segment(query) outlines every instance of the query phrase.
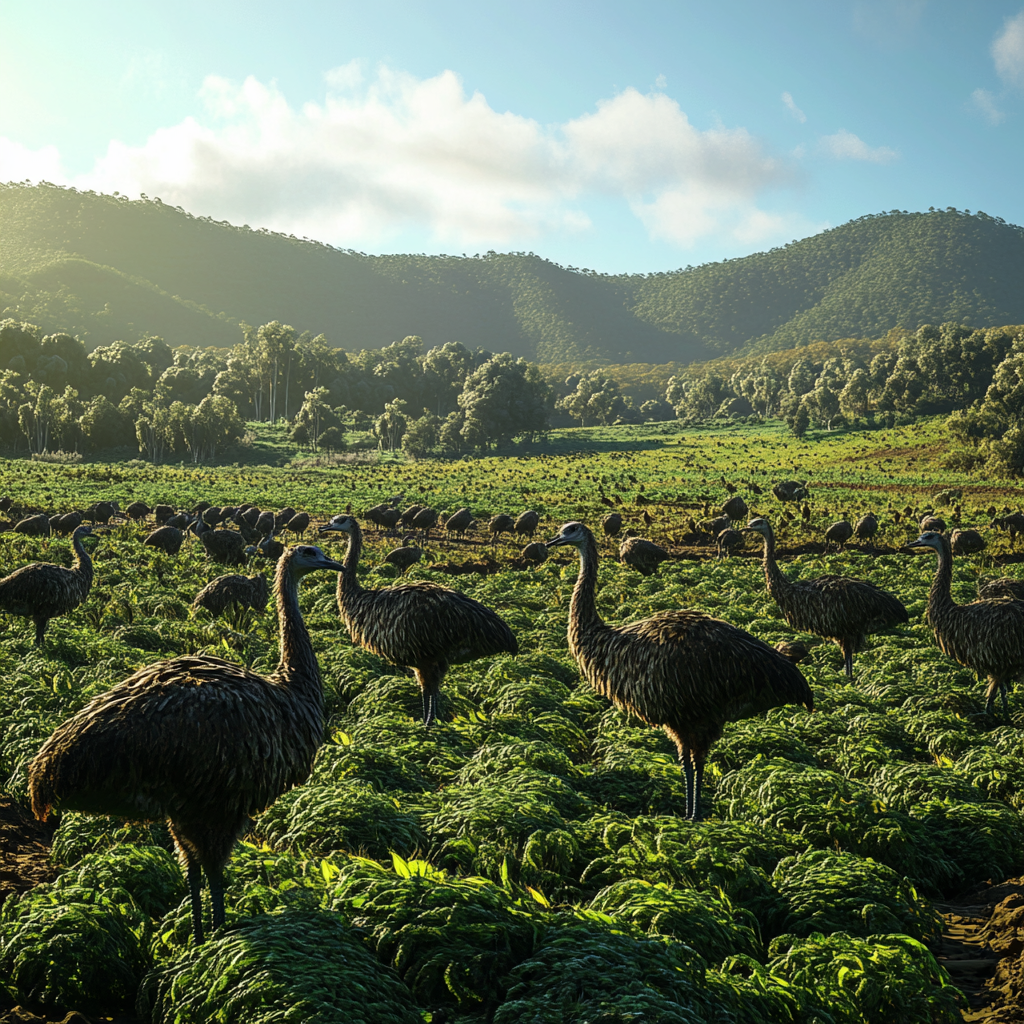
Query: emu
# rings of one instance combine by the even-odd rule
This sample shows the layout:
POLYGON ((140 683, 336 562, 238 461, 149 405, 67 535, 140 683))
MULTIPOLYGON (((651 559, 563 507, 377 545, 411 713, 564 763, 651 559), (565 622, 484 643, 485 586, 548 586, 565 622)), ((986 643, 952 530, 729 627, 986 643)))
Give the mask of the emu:
POLYGON ((320 528, 320 533, 339 531, 349 536, 343 571, 338 581, 337 600, 340 615, 354 642, 395 664, 411 668, 421 689, 425 726, 429 728, 436 719, 440 687, 449 666, 503 653, 518 654, 518 642, 506 623, 494 612, 459 592, 431 583, 419 581, 376 590, 364 590, 358 582, 357 569, 362 547, 362 532, 355 518, 340 514, 320 528))
POLYGON ((633 536, 627 536, 620 546, 619 553, 620 561, 645 576, 653 575, 661 563, 671 557, 665 549, 650 541, 633 536))
POLYGON ((93 567, 91 559, 83 546, 83 539, 92 533, 92 527, 83 525, 76 528, 71 539, 76 560, 72 569, 50 563, 33 563, 21 567, 0 581, 0 610, 11 614, 31 617, 35 626, 35 646, 42 646, 49 619, 71 613, 87 599, 93 580, 93 567))
POLYGON ((1014 600, 983 599, 964 605, 954 603, 951 594, 953 556, 949 540, 943 533, 926 531, 906 546, 913 548, 928 547, 937 552, 937 568, 928 598, 927 619, 932 627, 936 643, 943 653, 988 679, 985 712, 992 715, 996 693, 1000 693, 1004 716, 1009 718, 1007 691, 1010 683, 1024 672, 1024 604, 1014 600))
POLYGON ((55 808, 144 820, 166 819, 190 886, 193 934, 197 943, 203 942, 201 879, 204 871, 210 886, 213 928, 224 923, 223 870, 248 818, 261 812, 282 793, 307 779, 324 731, 322 689, 319 668, 298 604, 300 577, 316 570, 340 571, 342 567, 314 546, 292 547, 279 562, 274 585, 280 630, 280 660, 276 672, 265 678, 237 664, 206 655, 195 655, 155 662, 94 699, 50 736, 28 767, 29 791, 34 815, 44 821, 55 808))
POLYGON ((571 600, 568 628, 569 648, 584 677, 598 692, 653 726, 662 727, 677 748, 686 784, 687 818, 701 819, 700 799, 705 760, 712 744, 721 736, 725 724, 783 704, 798 703, 813 711, 813 698, 807 682, 794 664, 767 644, 726 622, 692 610, 662 611, 649 618, 625 626, 610 627, 598 616, 595 597, 599 554, 593 533, 583 523, 569 522, 547 546, 572 545, 579 550, 580 569, 571 600))
POLYGON ((192 604, 193 609, 204 608, 214 615, 219 615, 231 607, 249 608, 262 612, 266 607, 269 591, 266 577, 260 574, 250 577, 234 574, 220 576, 211 581, 199 592, 192 604))
POLYGON ((846 676, 852 678, 853 653, 863 647, 867 635, 909 621, 905 606, 894 595, 869 583, 853 578, 830 574, 793 583, 779 569, 775 556, 775 537, 770 525, 763 517, 749 521, 745 532, 760 533, 764 540, 763 568, 768 592, 777 604, 791 627, 836 641, 844 656, 846 676))

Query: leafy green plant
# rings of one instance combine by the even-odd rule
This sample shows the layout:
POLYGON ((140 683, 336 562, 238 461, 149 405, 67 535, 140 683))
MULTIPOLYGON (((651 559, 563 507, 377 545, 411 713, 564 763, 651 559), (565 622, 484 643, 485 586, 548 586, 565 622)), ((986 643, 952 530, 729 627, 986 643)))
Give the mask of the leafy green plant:
POLYGON ((662 883, 653 884, 636 879, 628 879, 607 887, 599 892, 589 904, 590 909, 633 924, 645 932, 669 936, 693 948, 710 963, 718 963, 730 956, 740 954, 756 958, 763 954, 756 920, 750 912, 734 906, 724 894, 670 887, 662 883))
POLYGON ((941 931, 942 919, 907 881, 890 868, 867 858, 824 850, 811 850, 799 856, 785 858, 778 864, 772 877, 772 884, 784 901, 787 913, 780 930, 806 936, 811 933, 840 931, 858 935, 867 935, 880 932, 901 932, 923 941, 933 941, 941 931))
POLYGON ((861 939, 837 932, 827 937, 817 933, 804 938, 785 935, 777 937, 770 946, 767 970, 801 989, 805 1009, 831 1015, 839 1022, 854 1024, 958 1024, 963 1019, 959 1009, 962 996, 925 946, 918 941, 905 935, 876 935, 861 939))
POLYGON ((380 964, 363 942, 339 915, 317 911, 266 914, 234 921, 199 947, 189 950, 151 973, 143 983, 138 996, 138 1012, 158 1024, 215 1024, 284 1024, 311 1020, 332 1024, 418 1024, 422 1019, 405 987, 392 970, 380 964))
POLYGON ((152 923, 125 890, 100 891, 75 885, 59 887, 40 886, 19 897, 8 897, 0 911, 0 973, 9 979, 22 1001, 53 1007, 91 1011, 130 1008, 138 983, 151 964, 148 948, 152 923))
POLYGON ((173 855, 160 847, 124 845, 107 851, 87 854, 70 869, 62 874, 54 885, 54 890, 59 892, 72 887, 94 889, 109 895, 110 899, 116 900, 119 891, 127 892, 139 909, 151 917, 161 917, 173 906, 177 906, 188 892, 183 870, 173 855))
POLYGON ((110 849, 122 844, 170 846, 170 838, 165 825, 137 823, 107 816, 68 812, 61 815, 61 820, 52 840, 51 857, 54 863, 68 867, 75 865, 88 854, 110 849))
POLYGON ((286 848, 296 846, 320 854, 344 851, 385 858, 392 850, 409 855, 426 844, 426 838, 414 816, 401 810, 396 798, 380 793, 370 785, 351 782, 336 784, 310 784, 293 790, 279 798, 259 820, 258 830, 274 845, 286 848))

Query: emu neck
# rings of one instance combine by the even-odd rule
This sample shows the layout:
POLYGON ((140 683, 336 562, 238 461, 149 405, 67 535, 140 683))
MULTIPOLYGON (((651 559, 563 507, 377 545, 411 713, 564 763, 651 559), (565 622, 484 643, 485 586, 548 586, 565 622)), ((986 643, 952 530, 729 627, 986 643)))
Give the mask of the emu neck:
POLYGON ((301 612, 298 599, 300 576, 291 567, 291 559, 287 554, 279 560, 275 580, 275 593, 279 620, 280 658, 277 677, 298 695, 315 699, 318 705, 322 700, 321 682, 318 663, 301 612))
POLYGON ((580 567, 579 573, 572 595, 569 620, 569 637, 570 647, 575 646, 578 639, 587 632, 600 628, 604 625, 597 612, 596 605, 596 586, 598 571, 598 555, 596 543, 593 537, 588 537, 585 543, 579 547, 580 567))
POLYGON ((92 561, 83 544, 81 536, 73 535, 72 542, 75 558, 74 570, 82 579, 86 586, 90 586, 93 578, 93 566, 92 561))
POLYGON ((937 569, 929 592, 928 611, 928 619, 933 625, 956 607, 951 595, 952 567, 953 560, 951 551, 946 544, 942 544, 937 550, 937 569))
POLYGON ((773 532, 764 536, 763 569, 769 594, 775 596, 788 590, 791 586, 790 582, 780 569, 775 556, 775 538, 773 532))
POLYGON ((345 597, 361 592, 357 576, 357 570, 362 548, 362 536, 360 527, 355 525, 349 535, 346 553, 343 561, 344 569, 338 576, 337 595, 339 606, 343 604, 345 597))

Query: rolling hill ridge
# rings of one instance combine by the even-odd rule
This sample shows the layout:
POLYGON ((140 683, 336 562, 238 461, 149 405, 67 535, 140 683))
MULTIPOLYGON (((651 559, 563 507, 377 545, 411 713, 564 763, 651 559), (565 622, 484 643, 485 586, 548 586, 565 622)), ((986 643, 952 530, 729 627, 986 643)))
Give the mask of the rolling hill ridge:
POLYGON ((0 184, 0 312, 48 330, 71 330, 91 345, 155 334, 177 344, 229 346, 240 340, 239 325, 279 319, 350 350, 384 345, 409 334, 421 335, 429 346, 453 341, 550 363, 592 360, 684 363, 743 352, 753 353, 851 337, 876 337, 893 328, 957 320, 981 326, 1024 322, 1024 229, 988 216, 952 210, 867 216, 786 246, 734 260, 650 275, 604 275, 562 267, 529 253, 490 253, 475 257, 405 255, 371 256, 277 233, 200 218, 152 199, 135 201, 47 185, 0 184))

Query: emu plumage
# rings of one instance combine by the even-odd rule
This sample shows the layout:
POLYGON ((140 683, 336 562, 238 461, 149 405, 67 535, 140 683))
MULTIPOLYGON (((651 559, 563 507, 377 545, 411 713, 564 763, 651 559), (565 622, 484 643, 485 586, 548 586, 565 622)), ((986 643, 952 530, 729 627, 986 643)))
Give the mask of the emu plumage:
POLYGON ((418 581, 376 590, 364 590, 358 582, 357 569, 362 547, 362 534, 358 524, 352 516, 339 515, 320 528, 320 532, 339 531, 348 534, 348 545, 337 590, 339 613, 354 642, 397 665, 412 668, 423 695, 424 724, 429 727, 436 718, 440 687, 449 666, 503 653, 518 654, 518 644, 512 631, 496 613, 457 591, 427 582, 418 581))
POLYGON ((692 610, 665 611, 626 626, 612 627, 603 622, 596 611, 598 552, 594 534, 582 523, 566 523, 548 546, 573 545, 580 551, 580 569, 570 605, 567 643, 585 678, 601 694, 653 726, 662 727, 676 745, 686 784, 687 816, 695 820, 701 817, 700 796, 705 761, 712 743, 720 737, 725 724, 783 704, 803 704, 813 710, 813 699, 809 686, 793 662, 763 642, 727 622, 692 610))
POLYGON ((280 632, 280 663, 268 678, 216 657, 196 655, 155 662, 94 699, 52 734, 28 767, 29 789, 33 812, 42 821, 56 808, 145 820, 166 819, 190 886, 195 941, 203 941, 200 886, 204 870, 211 889, 214 928, 224 922, 223 869, 247 819, 267 808, 281 793, 306 779, 323 738, 322 688, 318 664, 298 605, 299 578, 318 569, 340 571, 342 567, 313 546, 291 547, 278 563, 275 586, 280 632))

